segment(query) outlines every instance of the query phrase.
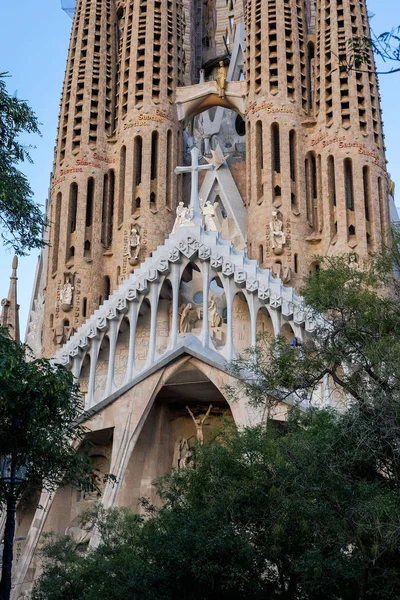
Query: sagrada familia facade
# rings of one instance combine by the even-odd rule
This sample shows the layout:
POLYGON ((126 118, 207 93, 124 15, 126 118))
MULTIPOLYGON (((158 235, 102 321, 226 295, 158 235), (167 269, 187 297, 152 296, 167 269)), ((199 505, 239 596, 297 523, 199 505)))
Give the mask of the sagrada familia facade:
MULTIPOLYGON (((387 174, 378 84, 372 55, 359 71, 353 68, 349 40, 370 37, 366 0, 76 0, 62 97, 48 209, 50 225, 37 273, 27 340, 37 356, 53 357, 76 375, 92 418, 88 422, 93 464, 100 483, 90 495, 71 488, 39 496, 18 510, 14 599, 25 596, 41 569, 35 551, 44 532, 69 533, 81 544, 95 544, 95 535, 79 526, 79 514, 96 501, 139 511, 139 499, 144 496, 156 501, 154 479, 173 468, 182 469, 190 462, 193 443, 211 438, 216 420, 223 414, 240 426, 258 422, 263 416, 250 408, 244 396, 231 404, 224 386, 236 383, 229 371, 228 362, 255 343, 259 333, 283 334, 289 342, 311 335, 316 324, 309 319, 296 292, 304 276, 315 268, 315 255, 348 254, 354 268, 360 268, 389 236, 389 179, 387 174), (115 474, 118 484, 104 483, 106 473, 115 474)), ((328 386, 321 387, 321 401, 330 402, 328 386)), ((277 406, 275 418, 285 418, 286 406, 277 406)))

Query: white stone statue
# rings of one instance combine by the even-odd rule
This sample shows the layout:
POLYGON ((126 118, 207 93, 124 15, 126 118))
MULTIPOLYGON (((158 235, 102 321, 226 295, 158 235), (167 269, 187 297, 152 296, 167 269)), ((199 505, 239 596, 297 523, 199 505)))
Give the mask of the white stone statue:
POLYGON ((208 199, 201 209, 202 216, 204 221, 206 231, 218 231, 215 221, 216 214, 214 207, 208 199))
POLYGON ((222 323, 222 319, 220 314, 218 313, 216 304, 214 299, 209 300, 208 309, 208 318, 209 326, 212 328, 220 327, 222 323))
POLYGON ((181 220, 181 226, 187 226, 194 225, 193 220, 192 222, 193 212, 191 208, 185 208, 185 210, 182 215, 181 220))
POLYGON ((192 218, 192 210, 189 208, 184 206, 184 202, 180 201, 176 209, 176 217, 172 232, 172 233, 176 233, 178 227, 194 225, 192 218))
POLYGON ((129 243, 129 257, 133 260, 137 260, 139 254, 141 249, 141 240, 140 235, 138 229, 133 225, 130 232, 129 243))
POLYGON ((187 305, 182 308, 180 319, 180 332, 184 334, 191 332, 193 325, 193 312, 196 313, 193 309, 192 303, 188 303, 187 305))
POLYGON ((70 280, 70 277, 68 276, 61 291, 60 292, 60 300, 62 305, 66 305, 67 306, 72 304, 73 294, 73 287, 70 280))
POLYGON ((202 444, 204 443, 204 438, 203 427, 205 422, 208 418, 210 414, 213 407, 211 403, 205 415, 201 416, 196 418, 190 408, 186 404, 186 408, 194 422, 196 429, 196 436, 199 443, 202 444))
POLYGON ((275 255, 279 255, 283 253, 283 247, 286 243, 286 239, 285 235, 283 231, 283 225, 282 221, 278 217, 278 213, 274 211, 272 214, 273 219, 270 223, 271 241, 271 247, 275 255))
POLYGON ((180 471, 185 470, 188 466, 191 460, 192 454, 187 438, 181 438, 176 441, 174 449, 173 467, 180 471))

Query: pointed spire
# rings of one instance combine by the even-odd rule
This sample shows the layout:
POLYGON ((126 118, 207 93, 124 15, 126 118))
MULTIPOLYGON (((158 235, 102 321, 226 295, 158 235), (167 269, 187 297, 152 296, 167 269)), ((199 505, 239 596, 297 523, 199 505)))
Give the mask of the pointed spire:
POLYGON ((12 264, 12 273, 10 279, 10 284, 8 296, 7 298, 1 301, 2 309, 0 320, 0 325, 9 328, 10 335, 15 341, 20 342, 19 311, 19 306, 17 302, 17 279, 18 257, 14 256, 12 264))

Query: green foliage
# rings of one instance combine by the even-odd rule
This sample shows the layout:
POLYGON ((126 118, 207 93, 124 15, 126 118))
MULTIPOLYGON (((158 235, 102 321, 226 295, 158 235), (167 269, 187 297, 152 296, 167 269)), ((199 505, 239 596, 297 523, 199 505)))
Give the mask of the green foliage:
MULTIPOLYGON (((26 481, 16 492, 19 497, 36 488, 54 489, 61 485, 69 483, 88 487, 90 483, 90 462, 85 453, 77 450, 77 446, 83 439, 85 431, 75 423, 83 414, 80 393, 70 373, 60 366, 52 365, 48 359, 32 359, 26 346, 17 343, 9 337, 6 330, 0 330, 0 455, 11 456, 15 470, 27 465, 26 481)), ((4 490, 0 489, 0 500, 4 500, 4 490)))
POLYGON ((133 599, 172 600, 178 598, 189 600, 245 599, 352 600, 356 598, 392 599, 400 595, 399 536, 400 493, 396 485, 381 474, 369 441, 363 437, 357 411, 340 416, 327 411, 315 412, 304 415, 293 411, 286 431, 272 427, 248 429, 242 432, 227 431, 219 441, 196 449, 196 468, 164 477, 158 484, 163 506, 157 509, 148 505, 146 517, 139 517, 125 509, 101 510, 93 515, 102 539, 98 547, 85 552, 68 538, 48 540, 43 552, 44 572, 34 590, 33 600, 112 600, 133 599))
POLYGON ((46 224, 46 220, 40 208, 32 199, 32 191, 26 177, 17 167, 20 162, 25 161, 32 162, 29 151, 20 141, 20 135, 24 133, 40 134, 37 118, 27 103, 15 97, 8 94, 5 81, 6 73, 0 73, 0 232, 4 244, 13 248, 15 253, 23 255, 31 249, 42 246, 42 231, 46 224))
MULTIPOLYGON (((372 51, 385 63, 396 63, 400 62, 400 25, 389 31, 376 35, 372 30, 371 35, 373 37, 356 36, 348 40, 347 55, 346 60, 341 62, 340 69, 347 72, 356 71, 364 71, 369 72, 375 70, 372 60, 372 51)), ((400 68, 393 67, 388 70, 377 74, 389 74, 399 72, 400 68)))

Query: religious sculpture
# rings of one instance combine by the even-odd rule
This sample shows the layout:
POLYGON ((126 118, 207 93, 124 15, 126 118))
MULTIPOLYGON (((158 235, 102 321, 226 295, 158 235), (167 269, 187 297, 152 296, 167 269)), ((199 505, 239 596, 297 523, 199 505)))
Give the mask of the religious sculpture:
POLYGON ((172 233, 176 233, 178 227, 185 226, 189 226, 193 225, 192 216, 192 210, 189 208, 184 206, 184 202, 180 201, 176 209, 176 217, 172 232, 172 233))
POLYGON ((79 522, 73 522, 65 531, 65 535, 66 535, 73 539, 77 546, 81 546, 89 544, 92 536, 94 526, 94 522, 81 522, 79 519, 79 522))
POLYGON ((183 306, 180 318, 180 332, 184 334, 191 333, 194 323, 197 319, 197 314, 195 310, 193 310, 193 304, 189 303, 183 306))
POLYGON ((215 221, 216 214, 214 207, 208 199, 201 209, 201 213, 203 218, 206 231, 218 231, 215 221))
POLYGON ((73 297, 73 287, 71 283, 70 275, 67 275, 66 280, 63 287, 60 292, 61 307, 64 312, 68 312, 71 308, 73 297))
POLYGON ((141 238, 138 230, 136 226, 132 226, 130 233, 129 240, 129 249, 128 253, 130 262, 132 261, 136 262, 138 258, 141 248, 141 238))
POLYGON ((217 77, 216 79, 217 85, 219 89, 219 96, 220 98, 225 99, 225 94, 227 75, 227 70, 225 66, 223 61, 219 61, 219 67, 217 77))
POLYGON ((356 253, 353 253, 349 254, 349 267, 354 270, 358 270, 359 268, 358 257, 356 253))
POLYGON ((173 467, 180 471, 185 470, 188 466, 191 460, 192 452, 188 442, 187 438, 181 438, 176 441, 174 450, 173 467))
POLYGON ((220 314, 218 313, 216 303, 214 299, 209 300, 208 309, 208 318, 209 326, 212 328, 220 327, 222 323, 222 318, 220 314))
POLYGON ((199 202, 199 192, 198 187, 199 179, 198 175, 200 171, 215 169, 213 165, 199 165, 199 152, 196 146, 191 151, 191 165, 186 167, 176 167, 174 171, 176 174, 191 173, 192 178, 191 181, 191 185, 190 208, 185 210, 190 212, 187 212, 180 214, 178 210, 182 211, 184 207, 183 202, 179 203, 177 210, 177 218, 175 222, 173 232, 180 225, 194 225, 194 222, 201 218, 199 202), (189 216, 190 216, 190 221, 186 222, 189 216))
POLYGON ((205 415, 202 416, 200 415, 196 418, 190 408, 186 404, 186 408, 195 424, 197 441, 201 444, 205 443, 204 442, 204 436, 203 427, 211 412, 214 405, 210 404, 207 411, 205 415))
POLYGON ((275 211, 272 213, 273 219, 270 223, 271 241, 271 247, 275 255, 281 255, 283 252, 283 247, 286 243, 286 237, 283 231, 283 223, 278 217, 278 213, 275 211))

